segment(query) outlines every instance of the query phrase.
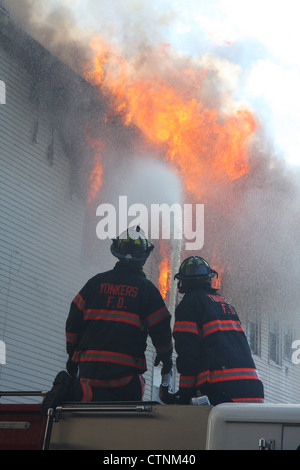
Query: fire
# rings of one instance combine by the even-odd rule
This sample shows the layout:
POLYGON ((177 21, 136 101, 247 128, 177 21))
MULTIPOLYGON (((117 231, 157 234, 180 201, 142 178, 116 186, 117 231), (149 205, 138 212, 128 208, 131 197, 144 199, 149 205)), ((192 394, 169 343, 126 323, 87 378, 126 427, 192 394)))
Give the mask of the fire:
POLYGON ((124 98, 126 95, 126 84, 129 73, 129 64, 122 58, 120 54, 112 52, 110 46, 100 37, 95 37, 90 44, 91 50, 93 55, 91 64, 88 64, 86 68, 85 75, 86 79, 101 88, 104 94, 109 96, 112 102, 114 109, 117 113, 122 113, 124 106, 125 108, 124 98))
POLYGON ((217 266, 212 269, 215 269, 218 273, 218 277, 213 278, 212 281, 212 287, 215 289, 219 290, 221 287, 222 283, 222 279, 224 272, 225 269, 224 266, 217 266))
POLYGON ((212 287, 219 290, 221 288, 223 276, 224 276, 225 268, 224 262, 222 262, 220 258, 217 254, 216 251, 216 246, 213 250, 211 264, 210 262, 212 269, 213 269, 218 273, 218 277, 216 277, 212 278, 212 287))
POLYGON ((171 262, 170 251, 171 249, 167 241, 168 240, 161 240, 160 247, 160 251, 161 259, 159 265, 159 270, 158 287, 162 296, 165 301, 169 300, 168 299, 170 288, 172 270, 171 267, 171 262))
POLYGON ((189 68, 180 71, 171 65, 165 48, 161 58, 168 62, 169 69, 167 74, 161 71, 159 66, 154 67, 154 72, 150 72, 147 66, 140 73, 135 67, 134 60, 127 61, 118 54, 112 52, 108 44, 99 38, 92 40, 93 61, 87 68, 86 78, 100 87, 104 94, 109 97, 114 110, 122 116, 126 125, 132 124, 139 127, 149 141, 165 150, 165 158, 172 164, 182 177, 186 189, 199 198, 201 194, 199 179, 209 177, 214 180, 231 181, 248 173, 248 148, 249 140, 257 127, 253 113, 246 108, 235 103, 227 111, 205 106, 201 100, 199 91, 206 76, 206 71, 189 68))
POLYGON ((92 169, 89 178, 88 199, 88 203, 91 203, 95 198, 99 192, 103 182, 103 173, 102 154, 104 147, 104 143, 100 140, 94 140, 87 136, 87 140, 90 147, 94 149, 94 160, 92 169))
POLYGON ((158 287, 163 298, 166 300, 169 290, 171 271, 170 264, 168 256, 163 256, 159 265, 159 272, 158 287))

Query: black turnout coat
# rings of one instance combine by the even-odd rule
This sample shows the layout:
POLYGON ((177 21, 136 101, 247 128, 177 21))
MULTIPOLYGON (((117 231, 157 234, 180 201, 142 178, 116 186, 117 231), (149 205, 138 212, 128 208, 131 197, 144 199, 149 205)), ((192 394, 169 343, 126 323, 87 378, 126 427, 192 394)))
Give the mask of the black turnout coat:
POLYGON ((179 387, 181 396, 186 397, 186 401, 199 390, 202 394, 208 396, 212 404, 234 401, 239 402, 262 402, 264 397, 263 386, 256 369, 249 346, 237 313, 234 307, 214 289, 207 284, 200 284, 193 288, 185 294, 182 300, 176 309, 173 334, 175 342, 175 348, 178 355, 177 360, 177 368, 180 373, 180 380, 179 387))
POLYGON ((152 282, 147 279, 143 271, 118 262, 112 270, 98 274, 91 278, 74 298, 72 302, 66 324, 67 353, 72 360, 79 365, 79 376, 81 380, 92 386, 105 387, 117 387, 127 385, 133 376, 143 374, 147 369, 145 354, 147 338, 149 333, 157 354, 168 357, 172 355, 172 333, 170 327, 170 314, 159 291, 152 282))

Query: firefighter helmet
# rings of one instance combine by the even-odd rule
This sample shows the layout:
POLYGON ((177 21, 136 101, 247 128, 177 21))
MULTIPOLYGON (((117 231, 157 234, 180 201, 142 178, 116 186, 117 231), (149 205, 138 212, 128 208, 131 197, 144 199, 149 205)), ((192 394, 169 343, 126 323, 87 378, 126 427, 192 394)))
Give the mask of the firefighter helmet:
POLYGON ((175 274, 174 279, 183 280, 190 280, 209 279, 219 275, 218 273, 210 267, 209 263, 203 258, 196 256, 192 256, 185 259, 180 265, 179 272, 175 274))
POLYGON ((120 260, 124 260, 138 262, 145 262, 148 257, 155 246, 147 240, 142 230, 138 227, 129 227, 126 231, 121 234, 115 239, 113 239, 111 247, 111 253, 120 260))

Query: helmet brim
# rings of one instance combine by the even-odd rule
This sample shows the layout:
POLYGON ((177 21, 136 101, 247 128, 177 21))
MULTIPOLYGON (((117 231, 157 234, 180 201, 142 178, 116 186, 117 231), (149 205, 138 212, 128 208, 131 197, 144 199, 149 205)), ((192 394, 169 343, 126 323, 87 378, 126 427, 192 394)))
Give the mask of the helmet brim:
POLYGON ((210 268, 210 273, 201 275, 202 274, 194 275, 185 275, 178 273, 175 274, 174 279, 175 280, 195 280, 208 279, 213 278, 217 276, 218 278, 218 274, 215 270, 211 269, 210 268))
POLYGON ((113 241, 110 248, 112 255, 121 260, 123 260, 135 262, 145 262, 154 248, 154 246, 152 243, 148 242, 148 246, 144 252, 140 254, 136 254, 134 255, 129 253, 125 253, 123 254, 118 251, 116 247, 116 240, 113 240, 113 241))

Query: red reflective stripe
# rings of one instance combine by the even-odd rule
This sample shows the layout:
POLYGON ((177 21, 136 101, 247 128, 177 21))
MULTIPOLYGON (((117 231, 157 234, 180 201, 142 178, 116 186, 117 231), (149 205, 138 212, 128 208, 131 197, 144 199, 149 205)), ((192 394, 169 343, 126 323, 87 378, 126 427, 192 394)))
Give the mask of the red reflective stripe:
POLYGON ((87 383, 81 382, 82 387, 83 391, 83 396, 81 400, 81 402, 88 402, 92 401, 92 391, 90 385, 87 383))
POLYGON ((209 381, 210 372, 208 371, 204 371, 206 372, 203 372, 197 375, 196 384, 198 386, 207 381, 209 381))
POLYGON ((140 369, 144 369, 146 364, 145 360, 141 358, 134 358, 131 356, 126 354, 109 351, 91 350, 87 350, 80 354, 78 361, 82 362, 83 361, 90 362, 106 362, 135 367, 140 369))
POLYGON ((152 327, 161 321, 165 318, 169 316, 169 312, 165 306, 160 309, 156 311, 149 315, 147 319, 149 329, 151 327, 152 327))
POLYGON ((124 377, 115 379, 108 380, 102 379, 90 379, 82 378, 80 379, 82 384, 88 384, 89 386, 103 388, 115 388, 127 385, 133 377, 132 375, 124 377))
POLYGON ((74 302, 78 308, 82 311, 84 312, 85 306, 85 302, 81 295, 78 293, 73 300, 73 304, 74 302))
POLYGON ((82 383, 81 386, 82 384, 83 395, 81 401, 81 402, 85 402, 86 401, 87 389, 86 384, 82 383))
POLYGON ((188 376, 180 375, 179 388, 192 388, 195 386, 196 382, 196 376, 188 376))
POLYGON ((66 335, 67 342, 72 343, 72 344, 75 343, 79 335, 78 333, 71 333, 67 332, 66 335))
POLYGON ((199 335, 199 332, 197 324, 194 322, 180 321, 176 321, 178 322, 175 322, 173 333, 178 332, 182 332, 193 333, 199 335))
POLYGON ((251 397, 253 398, 232 398, 230 399, 234 402, 238 402, 253 403, 262 403, 264 402, 264 398, 255 398, 251 397))
POLYGON ((131 313, 124 311, 113 310, 101 309, 88 309, 85 313, 84 320, 100 320, 109 321, 122 322, 130 324, 135 326, 140 327, 140 319, 139 315, 131 313))
POLYGON ((141 383, 142 394, 142 398, 143 398, 145 390, 146 382, 143 376, 141 375, 139 375, 140 385, 141 383))
POLYGON ((239 321, 225 320, 224 321, 218 320, 214 320, 216 321, 209 322, 203 325, 203 331, 204 337, 217 331, 232 331, 230 330, 239 331, 243 331, 242 327, 239 321))
POLYGON ((75 350, 72 357, 72 361, 77 362, 81 361, 80 360, 80 354, 79 352, 75 350))
POLYGON ((212 381, 215 382, 230 380, 254 379, 259 379, 256 369, 250 368, 236 368, 234 369, 228 369, 213 371, 212 376, 213 374, 212 381))
POLYGON ((207 382, 211 383, 215 383, 223 381, 238 380, 242 380, 246 379, 255 380, 259 379, 256 369, 250 368, 235 368, 231 369, 224 369, 213 371, 206 371, 198 374, 197 379, 197 385, 199 385, 207 381, 207 382))

